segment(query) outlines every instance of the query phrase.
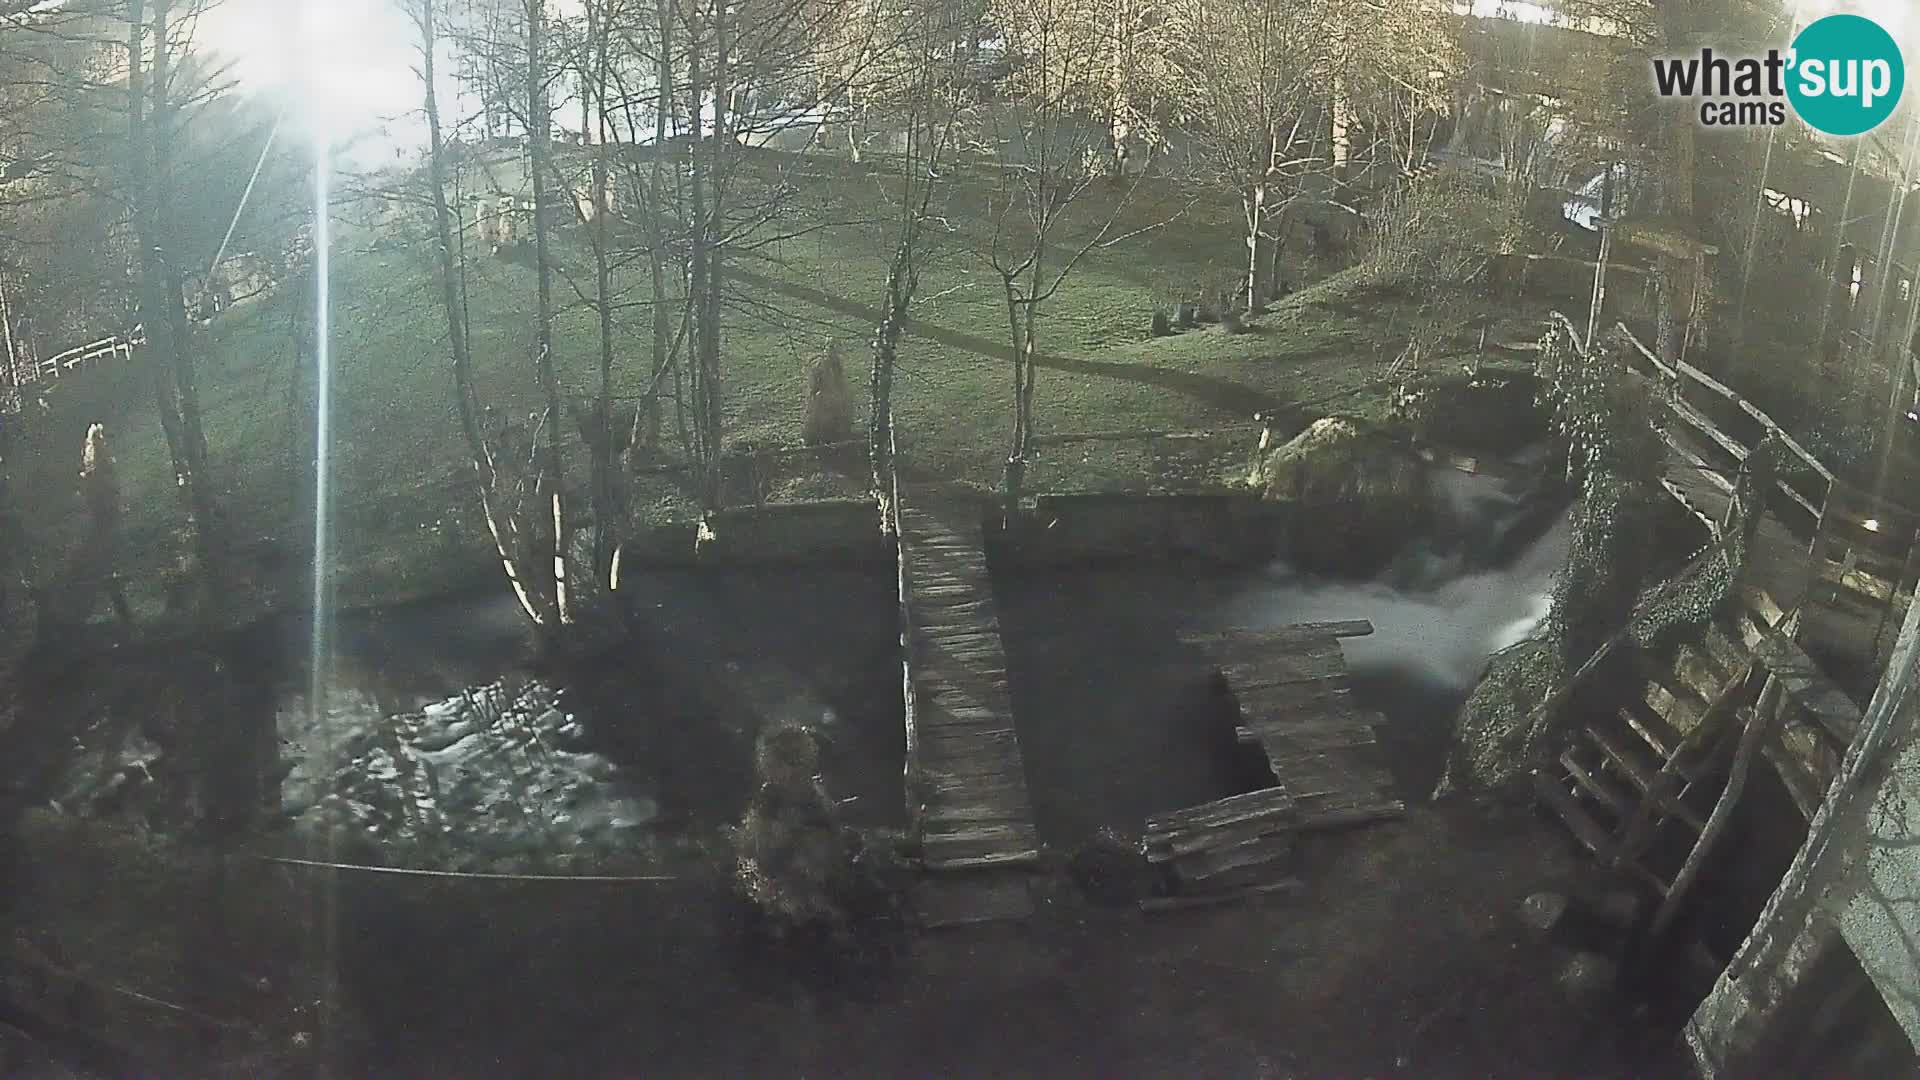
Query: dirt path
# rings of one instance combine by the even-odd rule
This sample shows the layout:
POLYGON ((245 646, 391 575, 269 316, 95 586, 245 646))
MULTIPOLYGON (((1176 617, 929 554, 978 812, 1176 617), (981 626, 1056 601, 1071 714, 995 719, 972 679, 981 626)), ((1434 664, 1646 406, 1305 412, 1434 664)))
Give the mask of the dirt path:
POLYGON ((1029 924, 920 937, 890 977, 807 989, 784 979, 713 964, 715 940, 689 935, 631 970, 624 1008, 589 1017, 566 1003, 522 999, 521 1033, 544 1032, 533 1046, 475 1057, 433 1050, 389 1062, 406 1075, 518 1075, 523 1067, 572 1076, 830 1076, 1617 1077, 1666 1076, 1632 1052, 1612 1011, 1581 1016, 1550 983, 1564 953, 1526 938, 1514 918, 1521 898, 1539 888, 1565 885, 1580 871, 1559 837, 1533 816, 1421 807, 1404 822, 1331 839, 1309 854, 1307 894, 1253 905, 1154 917, 1092 908, 1062 891, 1029 924))

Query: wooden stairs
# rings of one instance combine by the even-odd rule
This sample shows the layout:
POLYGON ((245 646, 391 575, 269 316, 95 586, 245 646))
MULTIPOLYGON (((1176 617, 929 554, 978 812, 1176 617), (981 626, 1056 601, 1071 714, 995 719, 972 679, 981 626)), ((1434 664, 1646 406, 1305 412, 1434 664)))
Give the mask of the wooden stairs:
POLYGON ((1773 768, 1804 817, 1812 817, 1861 721, 1856 706, 1780 628, 1791 620, 1750 591, 1665 658, 1635 651, 1635 689, 1607 713, 1593 712, 1552 765, 1535 771, 1532 780, 1537 800, 1564 823, 1583 847, 1668 907, 1677 906, 1676 875, 1714 840, 1705 833, 1716 803, 1728 788, 1728 773, 1743 733, 1757 722, 1757 754, 1773 768))

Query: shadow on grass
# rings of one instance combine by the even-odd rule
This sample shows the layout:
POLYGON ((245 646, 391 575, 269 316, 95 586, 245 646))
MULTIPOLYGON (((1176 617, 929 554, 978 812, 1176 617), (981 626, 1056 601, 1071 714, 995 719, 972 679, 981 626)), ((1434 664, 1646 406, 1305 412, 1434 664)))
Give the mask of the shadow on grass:
MULTIPOLYGON (((1041 368, 1155 386, 1178 393, 1223 412, 1248 415, 1258 411, 1284 409, 1287 401, 1237 382, 1207 375, 1127 363, 1069 358, 1045 353, 1037 359, 1041 368)), ((875 307, 816 288, 794 284, 737 268, 732 273, 749 284, 841 314, 877 323, 884 315, 875 307)), ((976 334, 914 321, 906 333, 953 348, 1001 360, 1011 359, 1007 344, 976 334)))

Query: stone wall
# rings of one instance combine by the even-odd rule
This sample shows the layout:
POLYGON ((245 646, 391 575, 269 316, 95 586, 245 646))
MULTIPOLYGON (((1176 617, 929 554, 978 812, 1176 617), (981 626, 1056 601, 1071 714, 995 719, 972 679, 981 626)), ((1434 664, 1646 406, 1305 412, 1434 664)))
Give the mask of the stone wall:
POLYGON ((1180 494, 1158 495, 1115 493, 1038 496, 1033 510, 1019 515, 1008 528, 988 531, 996 559, 1018 565, 1039 566, 1104 562, 1198 559, 1228 563, 1261 563, 1279 555, 1281 513, 1254 494, 1180 494))
POLYGON ((891 542, 881 534, 878 509, 872 501, 851 499, 735 508, 720 511, 709 520, 704 533, 697 523, 680 523, 646 529, 627 539, 622 558, 624 567, 672 567, 791 564, 795 565, 890 566, 893 559, 891 542))

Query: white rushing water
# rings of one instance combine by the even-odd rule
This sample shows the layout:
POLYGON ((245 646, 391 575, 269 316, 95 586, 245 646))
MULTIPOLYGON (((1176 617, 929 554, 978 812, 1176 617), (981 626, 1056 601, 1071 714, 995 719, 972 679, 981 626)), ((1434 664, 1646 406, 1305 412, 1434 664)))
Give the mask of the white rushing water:
POLYGON ((1439 518, 1431 534, 1412 543, 1385 572, 1372 580, 1352 581, 1302 574, 1284 562, 1273 564, 1259 581, 1230 600, 1215 617, 1220 624, 1264 627, 1323 620, 1368 619, 1376 627, 1373 635, 1342 642, 1355 675, 1392 674, 1463 691, 1478 679, 1489 655, 1529 636, 1548 613, 1555 576, 1565 563, 1570 533, 1563 512, 1541 529, 1541 503, 1518 484, 1444 470, 1434 474, 1439 518))

